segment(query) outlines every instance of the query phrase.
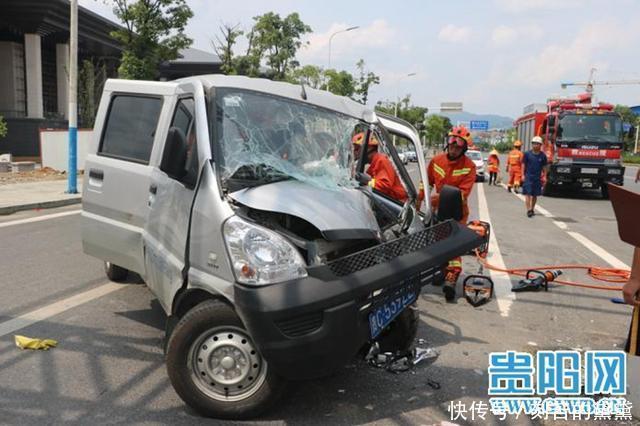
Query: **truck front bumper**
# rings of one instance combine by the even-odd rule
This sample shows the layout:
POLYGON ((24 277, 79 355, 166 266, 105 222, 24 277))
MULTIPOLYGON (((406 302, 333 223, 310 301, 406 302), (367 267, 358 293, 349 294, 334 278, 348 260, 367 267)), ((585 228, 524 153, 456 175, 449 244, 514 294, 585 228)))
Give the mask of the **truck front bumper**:
POLYGON ((584 164, 569 164, 567 165, 555 164, 550 167, 549 179, 551 184, 563 186, 587 186, 596 187, 608 182, 623 186, 625 166, 611 166, 584 164))
POLYGON ((326 375, 350 361, 370 338, 368 314, 403 287, 419 293, 421 287, 441 277, 441 266, 451 259, 481 245, 485 240, 466 227, 454 221, 447 221, 406 237, 376 246, 336 260, 328 264, 309 268, 308 277, 262 287, 235 284, 235 303, 239 314, 270 368, 283 377, 290 379, 306 379, 326 375))

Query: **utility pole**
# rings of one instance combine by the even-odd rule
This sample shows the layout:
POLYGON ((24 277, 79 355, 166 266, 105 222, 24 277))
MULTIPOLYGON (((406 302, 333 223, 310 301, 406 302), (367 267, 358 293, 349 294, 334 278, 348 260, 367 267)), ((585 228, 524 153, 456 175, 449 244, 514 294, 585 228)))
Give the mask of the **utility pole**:
POLYGON ((327 69, 331 69, 331 46, 332 40, 334 36, 340 33, 351 31, 352 31, 359 28, 359 26, 354 26, 341 30, 339 30, 331 34, 329 38, 328 47, 328 65, 327 69))
POLYGON ((74 194, 78 192, 77 189, 77 73, 78 51, 78 7, 77 0, 70 0, 70 53, 69 58, 70 62, 69 67, 69 112, 68 131, 69 135, 68 154, 68 186, 67 193, 74 194))

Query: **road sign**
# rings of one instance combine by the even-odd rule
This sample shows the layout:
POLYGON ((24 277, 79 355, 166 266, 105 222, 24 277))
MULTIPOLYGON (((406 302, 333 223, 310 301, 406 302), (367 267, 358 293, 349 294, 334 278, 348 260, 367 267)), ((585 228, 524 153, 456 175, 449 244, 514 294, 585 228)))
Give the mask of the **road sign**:
POLYGON ((626 134, 627 131, 628 133, 631 128, 631 124, 629 123, 623 123, 623 130, 626 134))
POLYGON ((489 123, 488 121, 478 120, 473 120, 471 121, 470 122, 470 130, 474 130, 487 131, 489 127, 489 123))
POLYGON ((463 111, 463 103, 461 102, 441 102, 440 106, 440 110, 442 111, 449 112, 459 112, 463 111))

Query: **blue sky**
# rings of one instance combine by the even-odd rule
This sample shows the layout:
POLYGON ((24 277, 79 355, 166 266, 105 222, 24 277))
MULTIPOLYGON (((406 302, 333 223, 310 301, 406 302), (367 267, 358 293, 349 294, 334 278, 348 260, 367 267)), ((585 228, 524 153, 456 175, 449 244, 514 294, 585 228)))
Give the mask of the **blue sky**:
MULTIPOLYGON (((517 118, 526 104, 543 102, 551 95, 572 95, 580 89, 561 90, 561 81, 586 81, 591 67, 596 67, 596 81, 640 80, 640 3, 632 0, 577 0, 395 1, 335 1, 249 0, 245 1, 187 0, 195 15, 186 30, 194 42, 193 47, 209 51, 221 23, 238 24, 247 30, 251 27, 252 17, 272 10, 282 16, 296 11, 314 32, 304 39, 310 43, 297 55, 301 63, 328 66, 328 37, 337 30, 357 25, 360 29, 336 35, 332 42, 331 66, 355 73, 355 63, 362 57, 370 70, 381 76, 381 84, 371 90, 370 104, 410 93, 415 104, 424 106, 437 105, 442 101, 463 101, 465 110, 477 113, 494 113, 517 118)), ((640 84, 621 86, 596 86, 597 100, 630 105, 640 105, 640 84)), ((112 19, 110 8, 101 0, 79 0, 79 4, 112 19)))

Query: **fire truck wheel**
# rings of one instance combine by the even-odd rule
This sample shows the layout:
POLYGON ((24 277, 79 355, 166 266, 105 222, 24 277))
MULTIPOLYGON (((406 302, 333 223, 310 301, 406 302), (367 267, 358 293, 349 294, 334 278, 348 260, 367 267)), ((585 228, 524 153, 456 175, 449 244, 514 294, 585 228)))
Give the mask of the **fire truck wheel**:
POLYGON ((603 183, 601 186, 601 194, 603 199, 608 200, 609 198, 609 193, 607 183, 603 183))
POLYGON ((551 196, 555 193, 553 185, 550 183, 548 182, 544 184, 543 191, 543 195, 546 196, 551 196))

